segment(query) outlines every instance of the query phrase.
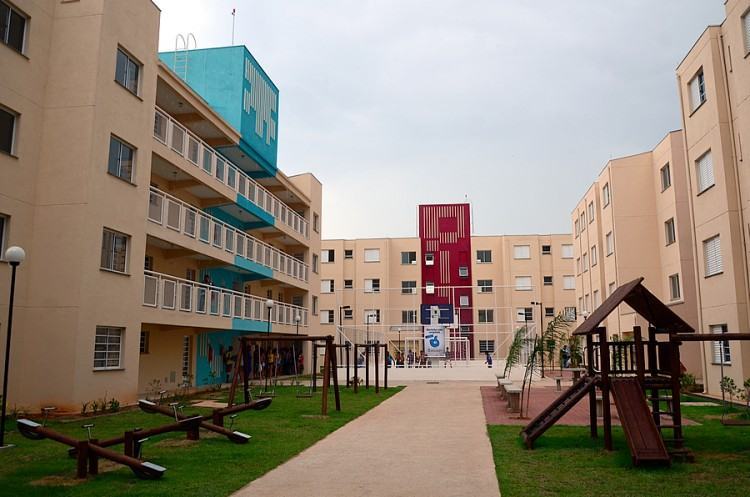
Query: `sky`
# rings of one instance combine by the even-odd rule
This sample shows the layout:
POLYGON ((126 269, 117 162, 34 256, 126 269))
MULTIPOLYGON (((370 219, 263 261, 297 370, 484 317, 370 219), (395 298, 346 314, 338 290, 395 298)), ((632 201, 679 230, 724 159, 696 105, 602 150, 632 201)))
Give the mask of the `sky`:
POLYGON ((279 88, 278 166, 288 175, 311 171, 323 183, 322 237, 351 238, 415 236, 418 203, 472 202, 474 234, 570 233, 570 212, 609 159, 650 150, 670 131, 682 126, 674 70, 707 25, 721 23, 724 18, 723 0, 470 0, 272 0, 154 0, 161 9, 160 50, 174 50, 176 34, 194 34, 199 49, 232 44, 232 8, 236 9, 235 44, 245 44, 279 88))

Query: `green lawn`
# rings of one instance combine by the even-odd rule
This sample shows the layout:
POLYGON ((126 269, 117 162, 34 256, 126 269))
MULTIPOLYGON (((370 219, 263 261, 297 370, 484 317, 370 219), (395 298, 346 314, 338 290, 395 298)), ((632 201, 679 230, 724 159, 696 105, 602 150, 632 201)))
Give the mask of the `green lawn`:
POLYGON ((599 440, 589 439, 588 427, 554 426, 535 442, 535 450, 526 450, 519 435, 520 426, 487 426, 492 443, 498 479, 503 497, 567 496, 648 497, 690 496, 723 497, 740 496, 745 497, 750 494, 750 426, 722 426, 718 419, 722 411, 720 407, 686 407, 682 410, 690 419, 700 422, 700 426, 685 426, 684 431, 687 446, 695 453, 696 463, 673 463, 671 468, 636 468, 631 465, 630 455, 621 428, 615 427, 613 431, 614 453, 604 452, 601 431, 599 440))
MULTIPOLYGON (((82 482, 75 480, 75 460, 67 457, 67 447, 48 440, 34 441, 23 438, 15 430, 6 437, 6 442, 16 444, 16 448, 0 451, 0 496, 108 496, 131 495, 164 497, 174 495, 225 496, 282 463, 400 390, 394 387, 375 396, 374 387, 367 391, 363 389, 356 395, 344 388, 341 392, 342 411, 336 413, 331 393, 328 418, 320 418, 320 392, 312 399, 296 399, 290 387, 277 387, 278 395, 266 410, 241 413, 232 428, 252 435, 252 440, 246 445, 236 445, 221 437, 201 431, 201 441, 186 441, 183 433, 168 434, 152 438, 143 447, 143 459, 168 468, 161 481, 139 481, 130 470, 121 466, 110 467, 102 461, 99 475, 82 482)), ((121 435, 125 429, 155 427, 169 422, 169 418, 158 414, 150 415, 134 409, 113 415, 72 421, 56 421, 48 423, 50 427, 78 438, 86 438, 80 425, 92 422, 96 424, 93 435, 101 439, 121 435)), ((186 408, 184 413, 191 414, 199 410, 186 408)), ((112 448, 122 452, 122 445, 112 448)))

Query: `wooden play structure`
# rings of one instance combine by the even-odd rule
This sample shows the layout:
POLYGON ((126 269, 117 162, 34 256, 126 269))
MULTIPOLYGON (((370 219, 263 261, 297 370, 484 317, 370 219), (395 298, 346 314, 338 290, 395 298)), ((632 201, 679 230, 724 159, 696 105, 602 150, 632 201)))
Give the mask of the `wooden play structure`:
MULTIPOLYGON (((634 465, 650 462, 669 464, 672 457, 681 456, 690 459, 691 455, 684 447, 680 401, 680 342, 700 337, 692 328, 642 285, 643 277, 619 286, 572 334, 585 338, 586 373, 527 425, 521 433, 527 447, 532 448, 535 441, 577 403, 588 395, 589 401, 591 437, 597 438, 597 389, 601 395, 602 419, 605 449, 612 450, 612 424, 610 406, 610 392, 613 396, 634 465), (649 324, 645 338, 640 327, 634 325, 632 341, 610 341, 605 328, 598 325, 621 304, 627 304, 649 324)), ((705 334, 703 340, 716 339, 705 334)))
MULTIPOLYGON (((383 349, 383 358, 387 357, 387 345, 379 342, 374 343, 354 344, 354 367, 353 384, 354 392, 358 393, 359 386, 358 359, 360 350, 364 350, 365 387, 368 390, 370 386, 370 370, 369 357, 372 353, 374 357, 374 372, 375 380, 374 384, 376 393, 380 392, 380 350, 383 349)), ((384 389, 388 389, 388 365, 386 360, 383 370, 384 389)))

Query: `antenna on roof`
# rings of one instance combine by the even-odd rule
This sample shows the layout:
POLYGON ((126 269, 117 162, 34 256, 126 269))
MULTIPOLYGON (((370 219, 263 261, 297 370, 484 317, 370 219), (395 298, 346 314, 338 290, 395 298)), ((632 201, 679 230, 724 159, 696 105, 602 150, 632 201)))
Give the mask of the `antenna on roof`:
POLYGON ((232 32, 231 45, 234 46, 235 32, 235 24, 236 12, 236 8, 233 8, 231 13, 232 17, 232 32))
POLYGON ((197 41, 192 33, 189 33, 185 36, 179 33, 176 37, 175 42, 175 50, 173 53, 173 69, 176 74, 184 80, 186 81, 188 70, 190 43, 192 39, 193 50, 197 48, 197 41))

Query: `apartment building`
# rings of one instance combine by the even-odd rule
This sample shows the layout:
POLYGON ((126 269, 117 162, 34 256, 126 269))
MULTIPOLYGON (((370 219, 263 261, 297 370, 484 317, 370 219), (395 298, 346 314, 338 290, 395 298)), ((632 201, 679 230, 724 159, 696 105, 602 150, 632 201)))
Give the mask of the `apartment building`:
POLYGON ((321 254, 320 323, 324 333, 334 333, 338 324, 349 339, 387 341, 393 351, 421 350, 424 305, 451 305, 454 312, 451 335, 457 345, 465 337, 467 346, 464 352, 470 358, 481 358, 487 351, 503 358, 515 330, 527 324, 532 334, 560 312, 575 320, 575 285, 572 238, 569 234, 549 235, 471 236, 469 204, 420 205, 419 237, 342 240, 323 240, 321 254))
MULTIPOLYGON (((43 405, 55 405, 61 410, 80 410, 80 404, 106 396, 129 404, 148 389, 174 389, 186 384, 199 386, 226 380, 238 336, 250 333, 317 333, 308 316, 320 286, 316 267, 320 246, 322 184, 310 173, 287 177, 278 167, 278 89, 245 46, 158 54, 159 10, 150 0, 109 1, 0 0, 0 205, 0 249, 19 244, 28 254, 18 273, 10 371, 9 404, 33 410, 43 405)), ((0 322, 7 315, 8 284, 0 284, 0 322)), ((0 261, 0 282, 10 282, 10 267, 0 261)))
MULTIPOLYGON (((677 77, 684 128, 687 184, 686 190, 691 216, 685 227, 693 233, 699 331, 706 333, 746 332, 750 329, 748 299, 750 292, 748 268, 748 240, 750 225, 750 175, 747 170, 747 151, 750 146, 750 0, 726 0, 726 18, 721 25, 709 26, 700 36, 677 68, 677 77)), ((733 378, 738 385, 750 376, 750 342, 705 342, 702 350, 707 388, 718 395, 722 361, 724 364, 724 374, 733 378)))

